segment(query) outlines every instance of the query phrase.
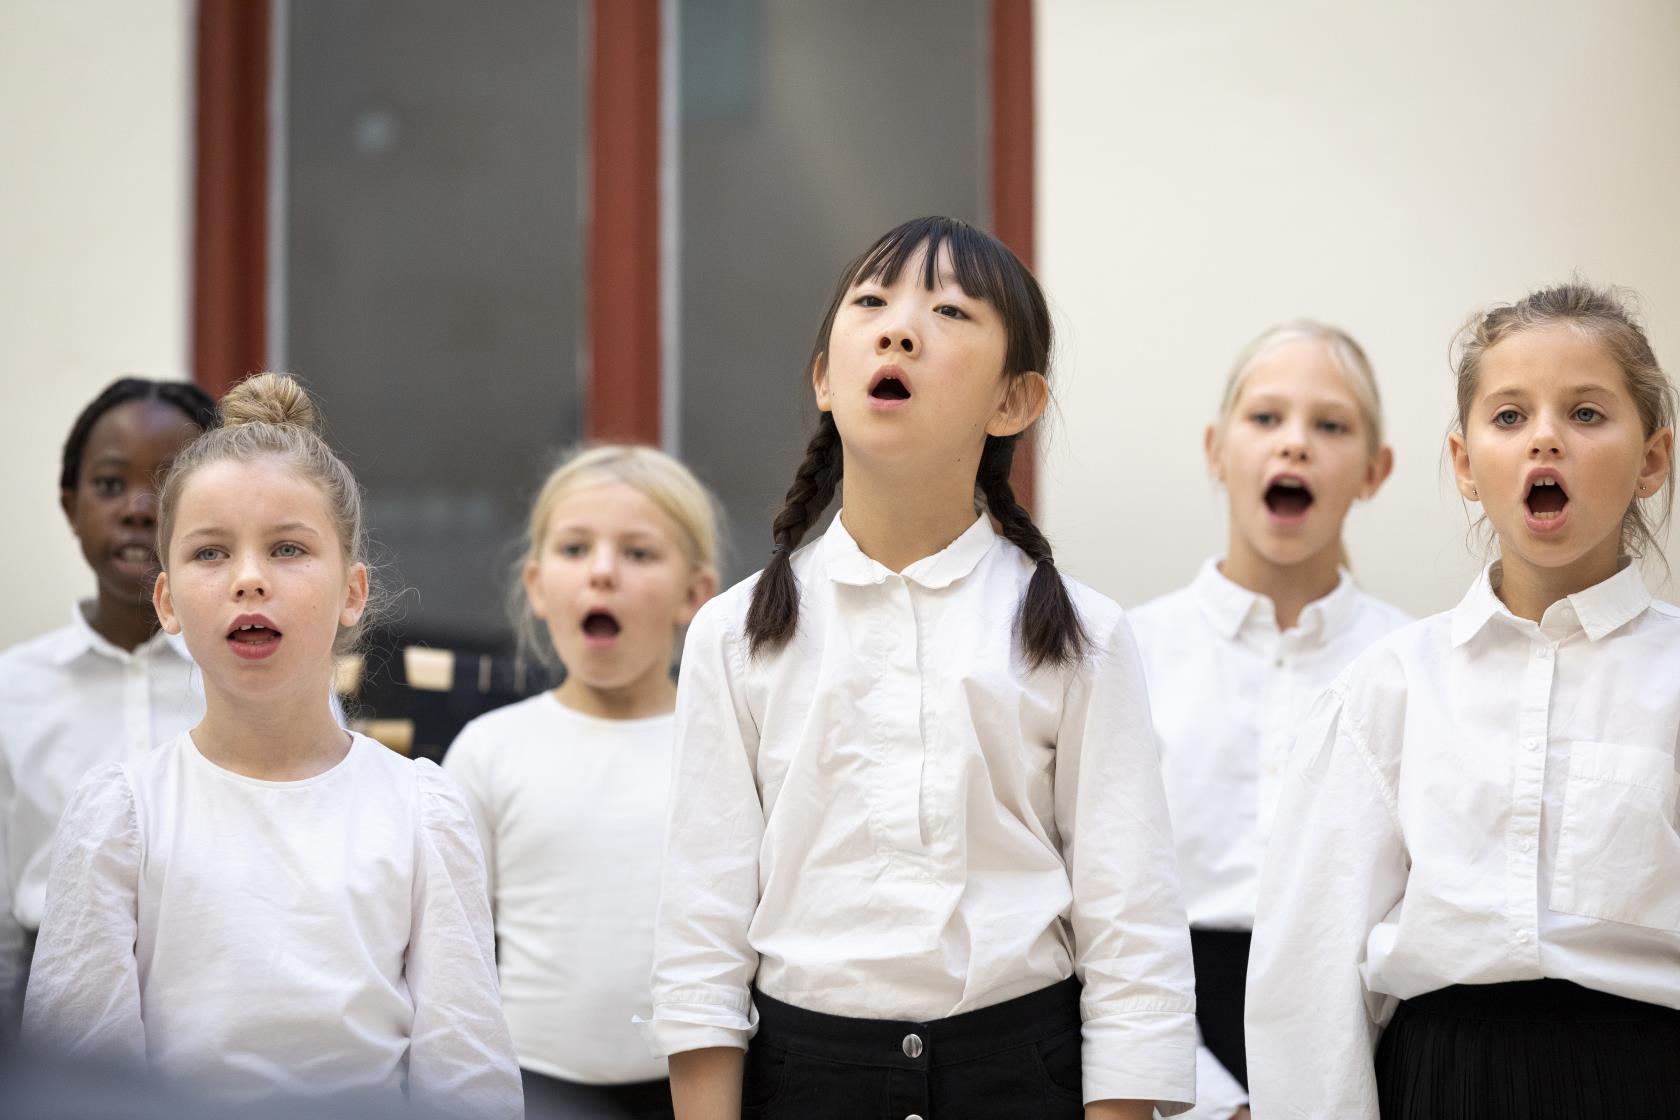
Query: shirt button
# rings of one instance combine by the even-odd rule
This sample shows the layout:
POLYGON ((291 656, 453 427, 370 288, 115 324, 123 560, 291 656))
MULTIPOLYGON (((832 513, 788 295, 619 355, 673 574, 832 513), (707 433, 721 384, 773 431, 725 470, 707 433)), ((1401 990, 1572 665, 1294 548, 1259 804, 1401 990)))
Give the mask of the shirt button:
POLYGON ((923 1120, 923 1118, 918 1114, 909 1114, 904 1120, 923 1120))
POLYGON ((1548 660, 1552 657, 1553 651, 1551 646, 1544 645, 1537 648, 1536 655, 1540 660, 1548 660))
POLYGON ((1534 847, 1533 839, 1525 837, 1520 841, 1519 846, 1520 850, 1525 853, 1531 852, 1534 847))
POLYGON ((1534 737, 1529 737, 1524 740, 1524 746, 1531 751, 1535 751, 1539 749, 1541 745, 1540 740, 1534 737))
POLYGON ((923 1053, 923 1043, 919 1036, 913 1033, 905 1036, 902 1042, 902 1050, 905 1055, 912 1059, 918 1058, 923 1053))
POLYGON ((1516 933, 1516 940, 1520 943, 1527 943, 1530 936, 1527 929, 1519 929, 1516 933))

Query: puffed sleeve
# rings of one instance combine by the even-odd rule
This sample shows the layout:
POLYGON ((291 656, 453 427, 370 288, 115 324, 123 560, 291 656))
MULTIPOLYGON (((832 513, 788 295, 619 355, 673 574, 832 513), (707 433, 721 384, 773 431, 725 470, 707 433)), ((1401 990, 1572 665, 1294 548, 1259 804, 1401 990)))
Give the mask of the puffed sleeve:
POLYGON ((404 970, 415 1005, 409 1057, 409 1087, 412 1103, 424 1109, 475 1117, 518 1118, 523 1116, 522 1083, 517 1060, 501 1008, 483 860, 471 814, 457 790, 432 762, 416 760, 419 797, 412 926, 404 970))
POLYGON ((487 887, 494 921, 497 888, 494 798, 494 785, 491 767, 492 755, 491 746, 480 722, 475 720, 465 726, 445 753, 442 764, 443 771, 454 783, 469 807, 478 836, 485 866, 487 887))
POLYGON ((729 597, 708 602, 690 626, 684 649, 678 692, 668 828, 655 933, 651 1016, 637 1022, 651 1051, 657 1056, 710 1047, 745 1048, 756 1026, 749 990, 759 960, 748 940, 748 930, 759 901, 759 858, 765 820, 753 769, 758 732, 740 690, 744 664, 740 644, 727 635, 724 623, 729 597))
POLYGON ((1369 934, 1402 898, 1408 870, 1395 791, 1339 682, 1315 703, 1292 752, 1262 872, 1246 999, 1245 1026, 1253 1112, 1269 1120, 1378 1120, 1373 1054, 1382 1023, 1392 1014, 1393 1000, 1367 992, 1362 976, 1369 934))
POLYGON ((27 988, 24 1015, 24 1035, 53 1051, 144 1065, 146 1050, 136 956, 138 889, 142 845, 132 787, 120 763, 101 764, 86 775, 64 811, 55 834, 45 908, 27 988))
POLYGON ((1153 1100, 1163 1116, 1181 1113, 1195 1100, 1196 1032, 1193 967, 1157 748, 1137 649, 1124 618, 1116 614, 1103 632, 1093 634, 1093 648, 1070 681, 1056 745, 1055 807, 1073 894, 1071 913, 1076 972, 1082 983, 1084 1098, 1153 1100))

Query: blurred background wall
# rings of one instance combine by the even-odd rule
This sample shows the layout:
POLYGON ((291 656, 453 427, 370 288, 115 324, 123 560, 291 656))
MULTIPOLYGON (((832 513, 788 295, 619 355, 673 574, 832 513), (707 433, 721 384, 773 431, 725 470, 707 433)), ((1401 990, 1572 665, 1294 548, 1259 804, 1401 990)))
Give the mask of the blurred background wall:
POLYGON ((498 565, 551 452, 588 435, 639 434, 680 450, 726 501, 737 577, 763 558, 769 510, 790 477, 810 414, 802 369, 828 288, 844 260, 901 218, 941 210, 999 229, 1041 272, 1062 327, 1058 411, 1040 444, 1037 507, 1068 571, 1129 604, 1179 584, 1222 542, 1223 514, 1201 467, 1200 440, 1234 352, 1273 321, 1306 314, 1344 325, 1367 346, 1379 370, 1398 467, 1383 495, 1351 519, 1352 560, 1366 586, 1418 613, 1449 605, 1473 570, 1462 509, 1438 467, 1451 401, 1446 344, 1470 310, 1577 272, 1642 292, 1659 357, 1680 368, 1680 145, 1680 10, 1666 0, 1353 6, 1306 2, 1030 0, 504 0, 493 23, 442 0, 12 0, 0 8, 4 382, 10 391, 0 456, 10 515, 0 645, 54 626, 90 582, 56 506, 57 451, 78 408, 120 372, 198 376, 214 389, 263 364, 296 368, 319 391, 333 433, 369 487, 373 526, 409 587, 409 638, 488 649, 504 640, 498 565), (233 183, 205 174, 230 147, 261 156, 233 183))
POLYGON ((92 592, 92 580, 58 508, 59 455, 74 416, 104 385, 125 372, 179 379, 190 372, 188 349, 193 4, 187 0, 9 0, 0 6, 0 287, 0 499, 7 513, 0 599, 0 646, 64 624, 74 597, 92 592))
POLYGON ((1230 0, 1041 0, 1037 6, 1039 272, 1057 306, 1063 334, 1059 422, 1050 434, 1040 490, 1044 521, 1067 568, 1128 605, 1178 586, 1223 542, 1224 512, 1203 468, 1202 439, 1237 351, 1272 323, 1307 315, 1347 328, 1370 353, 1384 396, 1396 471, 1376 501, 1351 513, 1348 551, 1362 584, 1416 614, 1454 604, 1477 567, 1466 542, 1466 514, 1441 467, 1445 433, 1454 409, 1447 343, 1472 310, 1575 275, 1634 288, 1643 296, 1654 348, 1672 376, 1680 370, 1680 7, 1669 0, 1611 0, 1590 6, 1550 0, 1443 0, 1377 5, 1278 0, 1259 5, 1230 0))

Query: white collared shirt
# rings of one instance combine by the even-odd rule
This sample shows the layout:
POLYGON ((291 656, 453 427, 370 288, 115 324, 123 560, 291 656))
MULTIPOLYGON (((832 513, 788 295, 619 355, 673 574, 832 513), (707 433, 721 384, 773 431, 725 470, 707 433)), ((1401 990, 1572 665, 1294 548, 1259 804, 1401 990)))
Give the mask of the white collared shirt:
POLYGON ((205 709, 201 678, 181 638, 158 632, 130 653, 114 645, 90 627, 80 605, 72 607, 69 625, 0 652, 0 889, 0 1015, 9 1014, 22 993, 16 989, 25 963, 20 956, 27 932, 38 928, 43 913, 53 831, 75 788, 90 769, 102 762, 132 760, 200 722, 205 709))
POLYGON ((350 1093, 412 1103, 443 1114, 516 1120, 523 1114, 519 1070, 499 1006, 484 865, 470 811, 451 782, 430 761, 407 759, 357 734, 343 760, 319 775, 296 781, 263 781, 216 766, 184 734, 133 762, 101 764, 78 786, 55 839, 47 906, 28 986, 25 1034, 66 1053, 134 1063, 183 1082, 220 1101, 350 1093))
POLYGON ((1286 787, 1264 869, 1247 996, 1247 1040, 1254 1111, 1267 1118, 1376 1119, 1373 1046, 1397 1001, 1452 985, 1554 978, 1638 1000, 1680 1008, 1680 835, 1676 834, 1680 725, 1680 608, 1653 600, 1635 566, 1550 606, 1539 624, 1513 616, 1497 599, 1498 565, 1485 572, 1456 608, 1401 630, 1360 657, 1317 703, 1291 756, 1286 787))
POLYGON ((461 788, 474 814, 488 866, 503 1008, 522 1067, 548 1076, 590 1084, 619 1084, 666 1078, 666 1062, 649 1054, 632 1023, 633 1014, 646 1014, 675 723, 672 714, 629 720, 600 719, 571 710, 546 692, 478 717, 466 725, 444 757, 444 771, 461 788))
POLYGON ((791 558, 801 593, 797 633, 782 650, 751 658, 743 626, 755 580, 744 581, 704 607, 690 628, 682 664, 668 842, 656 938, 649 1044, 660 1055, 710 1046, 744 1046, 755 1025, 748 984, 794 1005, 833 1015, 927 1021, 995 1004, 1080 976, 1085 1098, 1154 1099, 1170 1115, 1194 1099, 1194 982, 1156 751, 1136 648, 1118 606, 1070 580, 1067 585, 1091 639, 1091 653, 1073 668, 1026 669, 1011 630, 1034 564, 981 517, 950 546, 895 573, 864 555, 837 518, 823 537, 791 558))
MULTIPOLYGON (((1162 748, 1162 768, 1190 926, 1210 930, 1252 930, 1262 855, 1275 814, 1285 758, 1312 701, 1365 647, 1412 620, 1403 612, 1359 590, 1345 568, 1331 593, 1304 606, 1295 627, 1280 631, 1271 599, 1239 586, 1220 572, 1217 558, 1205 561, 1191 584, 1128 612, 1145 666, 1154 725, 1162 748)), ((1203 1047, 1198 1054, 1198 1103, 1189 1118, 1228 1117, 1248 1100, 1242 1085, 1203 1047)))

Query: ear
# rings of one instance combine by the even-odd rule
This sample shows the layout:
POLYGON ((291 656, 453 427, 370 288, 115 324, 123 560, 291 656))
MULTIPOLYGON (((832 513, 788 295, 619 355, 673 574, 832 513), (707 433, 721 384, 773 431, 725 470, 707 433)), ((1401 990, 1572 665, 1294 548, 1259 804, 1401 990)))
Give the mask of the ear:
POLYGON ((529 609, 533 615, 540 620, 547 621, 547 611, 539 578, 539 565, 535 559, 528 559, 522 568, 521 579, 529 609))
POLYGON ((1642 497, 1655 494, 1670 477, 1673 465, 1674 432, 1670 427, 1655 431, 1648 441, 1637 482, 1643 487, 1637 494, 1642 497))
POLYGON ((1049 393, 1047 380, 1038 372, 1029 371, 1008 378, 1002 398, 985 428, 987 435, 1002 437, 1014 436, 1025 430, 1038 420, 1047 406, 1049 393))
POLYGON ((182 629, 179 619, 174 610, 169 587, 169 579, 167 571, 161 571, 155 580, 152 593, 153 608, 162 629, 168 634, 179 635, 182 629))
POLYGON ((344 603, 341 608, 339 619, 340 626, 347 628, 355 625, 361 618, 366 608, 369 594, 369 576, 367 566, 361 562, 352 565, 348 574, 344 603))
POLYGON ((826 354, 818 356, 813 362, 811 373, 813 387, 817 406, 820 411, 827 412, 832 411, 832 399, 829 388, 827 370, 826 354))
POLYGON ((690 578, 683 604, 676 617, 679 625, 688 625, 700 608, 716 593, 718 580, 717 573, 708 567, 697 571, 690 578))
POLYGON ((1368 500, 1374 496, 1392 472, 1394 459, 1392 448, 1385 445, 1380 448, 1367 465, 1364 483, 1360 497, 1368 500))
POLYGON ((1475 502, 1479 501, 1479 496, 1472 472, 1464 432, 1453 432, 1448 435, 1448 453, 1451 459, 1457 487, 1461 495, 1466 501, 1475 502))
POLYGON ((76 517, 77 503, 77 491, 73 489, 60 489, 60 507, 73 529, 76 517))
POLYGON ((1219 453, 1219 442, 1217 425, 1209 424, 1206 428, 1204 434, 1204 452, 1209 478, 1218 483, 1225 483, 1224 470, 1219 453))

